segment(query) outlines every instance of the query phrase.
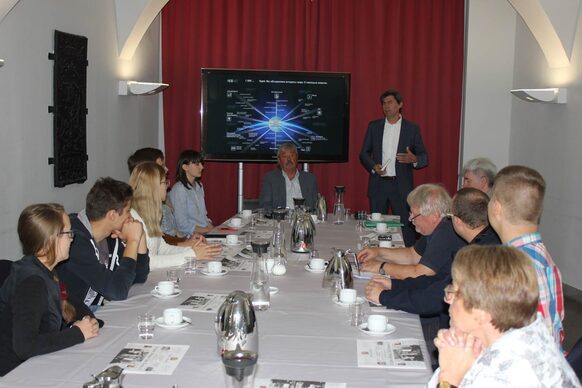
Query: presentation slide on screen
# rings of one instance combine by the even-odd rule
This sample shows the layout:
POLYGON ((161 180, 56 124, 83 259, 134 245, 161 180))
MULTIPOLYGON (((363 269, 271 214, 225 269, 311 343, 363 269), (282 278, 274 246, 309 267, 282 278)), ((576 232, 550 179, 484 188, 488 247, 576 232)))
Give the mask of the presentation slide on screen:
POLYGON ((206 153, 236 155, 271 155, 271 160, 280 144, 288 142, 294 143, 302 156, 316 155, 324 157, 341 154, 347 129, 346 116, 348 108, 346 80, 340 77, 309 77, 301 78, 298 74, 292 77, 238 76, 220 75, 211 74, 207 80, 206 123, 206 153))

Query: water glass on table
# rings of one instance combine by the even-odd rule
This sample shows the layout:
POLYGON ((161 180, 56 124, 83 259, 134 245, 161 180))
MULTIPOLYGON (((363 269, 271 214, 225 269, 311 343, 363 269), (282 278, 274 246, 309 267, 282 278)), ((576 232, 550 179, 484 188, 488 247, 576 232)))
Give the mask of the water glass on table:
POLYGON ((348 319, 351 326, 358 326, 363 323, 365 301, 360 299, 349 305, 348 315, 348 319))
POLYGON ((196 258, 194 257, 185 257, 184 260, 184 274, 189 275, 195 274, 196 272, 196 258))
POLYGON ((154 315, 147 313, 139 314, 137 318, 138 324, 138 330, 140 339, 148 340, 153 338, 154 334, 155 324, 155 319, 154 315))
POLYGON ((180 281, 180 270, 178 269, 174 269, 170 270, 167 270, 166 273, 166 277, 168 281, 172 281, 174 282, 176 286, 178 286, 180 281))

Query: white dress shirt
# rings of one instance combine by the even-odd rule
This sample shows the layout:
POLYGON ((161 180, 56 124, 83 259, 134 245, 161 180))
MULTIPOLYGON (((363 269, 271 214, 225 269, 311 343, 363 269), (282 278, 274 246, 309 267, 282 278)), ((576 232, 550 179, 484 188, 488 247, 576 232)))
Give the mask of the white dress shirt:
POLYGON ((294 203, 293 198, 303 198, 300 185, 299 178, 299 172, 297 171, 293 179, 289 179, 288 175, 282 170, 281 172, 285 180, 286 192, 286 207, 290 209, 294 209, 294 203))
POLYGON ((396 123, 392 124, 386 119, 384 125, 382 145, 382 168, 384 172, 383 176, 395 176, 396 172, 395 168, 396 156, 398 145, 401 127, 402 118, 400 117, 396 123))

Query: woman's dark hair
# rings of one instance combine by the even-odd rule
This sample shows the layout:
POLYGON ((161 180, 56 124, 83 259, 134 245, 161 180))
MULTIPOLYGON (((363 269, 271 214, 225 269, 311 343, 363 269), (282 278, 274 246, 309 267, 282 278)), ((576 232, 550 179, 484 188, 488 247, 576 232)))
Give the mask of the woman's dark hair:
MULTIPOLYGON (((200 152, 193 150, 183 150, 180 155, 177 163, 176 176, 177 181, 181 182, 187 189, 191 189, 191 185, 187 178, 186 173, 182 167, 184 165, 188 165, 192 163, 198 164, 199 163, 204 163, 204 156, 200 152)), ((200 185, 201 185, 199 176, 194 181, 200 185)))

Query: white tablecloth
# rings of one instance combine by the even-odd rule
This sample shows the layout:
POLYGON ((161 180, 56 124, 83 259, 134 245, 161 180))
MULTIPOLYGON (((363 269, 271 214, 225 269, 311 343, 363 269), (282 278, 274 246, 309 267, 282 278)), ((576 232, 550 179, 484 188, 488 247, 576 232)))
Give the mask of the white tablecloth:
MULTIPOLYGON (((321 287, 322 275, 305 271, 303 258, 289 253, 289 270, 285 276, 271 277, 271 285, 279 287, 279 293, 271 297, 271 309, 257 313, 259 332, 259 358, 255 377, 260 378, 284 378, 347 383, 348 387, 423 387, 430 378, 431 372, 429 366, 424 370, 366 369, 357 367, 356 350, 356 339, 372 339, 347 323, 347 308, 332 303, 328 291, 321 287)), ((132 287, 130 298, 126 301, 109 303, 98 311, 97 316, 106 322, 98 337, 68 349, 30 359, 0 380, 0 387, 79 387, 104 368, 126 343, 143 342, 137 335, 136 318, 139 313, 150 312, 159 317, 165 308, 176 306, 188 297, 192 291, 216 291, 227 292, 237 289, 248 290, 250 272, 231 272, 222 277, 210 278, 199 273, 183 276, 180 284, 183 294, 176 298, 164 300, 152 297, 150 292, 157 281, 165 279, 165 270, 151 272, 148 283, 132 287)), ((197 313, 185 311, 185 316, 192 318, 193 323, 186 328, 175 330, 156 328, 152 343, 190 345, 188 352, 172 376, 128 374, 123 381, 124 388, 139 387, 219 387, 226 386, 222 363, 216 351, 216 338, 213 313, 197 313)), ((330 257, 329 250, 332 246, 338 248, 355 248, 358 240, 352 222, 341 226, 325 223, 317 225, 317 247, 322 257, 330 257)), ((423 338, 418 316, 400 312, 389 312, 388 318, 398 331, 384 338, 423 338)), ((355 280, 355 287, 361 291, 366 282, 355 280)), ((429 359, 424 347, 425 360, 429 359)))

